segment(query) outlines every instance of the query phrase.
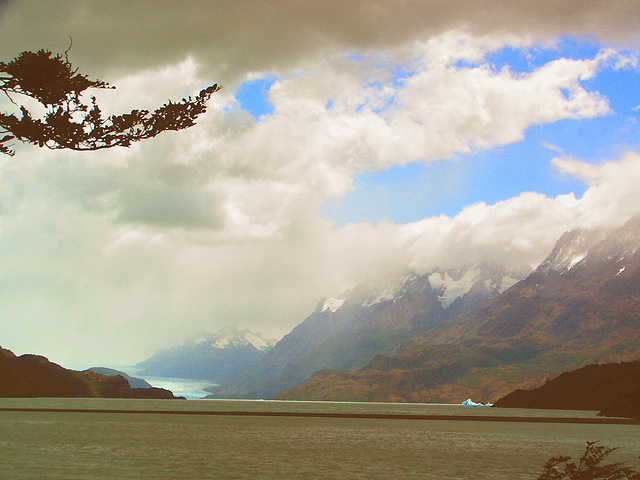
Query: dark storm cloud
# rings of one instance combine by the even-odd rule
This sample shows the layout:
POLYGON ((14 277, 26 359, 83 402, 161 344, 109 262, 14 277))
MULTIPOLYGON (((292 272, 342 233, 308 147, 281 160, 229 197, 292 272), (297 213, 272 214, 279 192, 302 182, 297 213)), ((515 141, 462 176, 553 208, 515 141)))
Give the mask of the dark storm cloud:
POLYGON ((145 187, 138 185, 133 188, 123 190, 120 195, 120 210, 117 218, 121 222, 160 226, 177 226, 194 228, 199 227, 216 228, 223 224, 219 214, 211 205, 216 205, 214 201, 207 202, 197 189, 182 189, 153 185, 145 187))
POLYGON ((175 62, 189 54, 196 55, 208 68, 217 81, 230 82, 246 72, 289 68, 304 58, 323 55, 333 50, 363 50, 387 48, 425 39, 451 29, 464 29, 473 34, 507 34, 528 35, 538 38, 552 37, 561 34, 592 34, 608 42, 638 42, 637 22, 640 18, 640 2, 633 0, 561 0, 550 2, 536 2, 525 0, 430 1, 383 0, 360 2, 337 0, 313 1, 287 0, 267 2, 237 0, 232 2, 195 0, 182 2, 168 0, 131 2, 120 0, 106 2, 94 0, 90 1, 30 2, 9 2, 2 15, 0 49, 2 56, 14 55, 25 49, 49 48, 60 52, 68 47, 69 37, 73 38, 73 59, 97 74, 113 69, 137 68, 175 62))

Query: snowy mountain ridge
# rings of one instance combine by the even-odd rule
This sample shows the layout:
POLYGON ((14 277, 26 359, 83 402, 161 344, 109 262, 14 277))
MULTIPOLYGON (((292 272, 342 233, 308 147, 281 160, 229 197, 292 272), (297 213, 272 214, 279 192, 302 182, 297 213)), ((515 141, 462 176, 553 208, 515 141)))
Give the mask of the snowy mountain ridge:
MULTIPOLYGON (((394 347, 378 353, 370 362, 359 368, 320 368, 297 386, 281 390, 274 398, 290 400, 357 401, 458 402, 462 398, 494 399, 514 390, 535 387, 564 371, 591 363, 605 363, 637 360, 640 342, 640 216, 631 219, 619 228, 568 231, 558 240, 551 252, 535 271, 489 302, 485 294, 492 295, 508 286, 504 272, 495 269, 491 275, 479 268, 431 272, 428 283, 434 290, 419 294, 432 300, 436 294, 438 304, 399 301, 380 307, 389 309, 388 324, 397 325, 408 310, 413 325, 423 327, 414 329, 394 347), (429 313, 439 314, 435 322, 428 323, 428 315, 415 313, 430 308, 429 313), (455 298, 446 309, 439 311, 451 298, 455 298)), ((325 318, 325 326, 337 322, 342 311, 337 310, 334 316, 325 318)), ((373 317, 380 312, 373 310, 367 313, 373 317)))
POLYGON ((146 360, 136 365, 147 375, 211 380, 217 383, 233 376, 255 364, 275 345, 276 341, 266 338, 262 335, 246 329, 239 329, 235 327, 227 327, 214 333, 208 332, 201 332, 188 338, 179 344, 159 351, 146 360))
POLYGON ((560 238, 547 258, 540 265, 534 273, 548 276, 553 273, 562 275, 572 270, 586 268, 594 268, 605 263, 619 264, 617 276, 625 271, 624 260, 630 260, 640 247, 640 217, 634 217, 628 221, 621 227, 613 231, 606 229, 587 230, 579 229, 566 232, 560 238))
POLYGON ((569 271, 578 264, 584 260, 591 249, 606 237, 607 232, 604 230, 592 230, 576 229, 564 233, 557 242, 548 257, 537 267, 536 272, 548 275, 553 272, 562 273, 569 271))
POLYGON ((370 308, 386 302, 394 302, 410 294, 431 291, 435 293, 442 307, 445 311, 457 300, 462 298, 466 295, 483 291, 487 297, 492 298, 498 295, 514 285, 529 272, 509 272, 493 267, 483 265, 456 269, 435 269, 425 274, 420 275, 412 272, 398 277, 395 281, 387 281, 383 283, 368 282, 366 285, 357 287, 351 291, 342 295, 338 298, 324 298, 319 304, 318 310, 330 314, 335 313, 345 305, 358 305, 362 308, 370 308))
POLYGON ((591 264, 595 262, 609 262, 618 263, 631 258, 637 252, 640 247, 640 216, 631 219, 613 233, 615 233, 599 243, 590 251, 588 256, 585 260, 586 263, 591 264))

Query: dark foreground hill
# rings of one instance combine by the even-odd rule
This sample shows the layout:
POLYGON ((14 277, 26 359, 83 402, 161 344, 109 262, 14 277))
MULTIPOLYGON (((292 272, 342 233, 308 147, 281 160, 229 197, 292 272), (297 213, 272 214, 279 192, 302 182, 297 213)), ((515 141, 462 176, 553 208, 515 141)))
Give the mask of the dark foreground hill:
POLYGON ((90 370, 82 371, 69 370, 51 362, 43 356, 33 355, 25 355, 17 356, 12 352, 0 347, 0 397, 97 397, 122 398, 173 399, 174 395, 168 390, 157 388, 131 388, 127 380, 121 376, 109 376, 96 373, 90 370))
POLYGON ((518 408, 597 410, 603 415, 636 418, 640 419, 640 361, 614 364, 590 365, 574 371, 564 373, 540 387, 533 390, 517 390, 498 400, 494 405, 495 407, 518 408))

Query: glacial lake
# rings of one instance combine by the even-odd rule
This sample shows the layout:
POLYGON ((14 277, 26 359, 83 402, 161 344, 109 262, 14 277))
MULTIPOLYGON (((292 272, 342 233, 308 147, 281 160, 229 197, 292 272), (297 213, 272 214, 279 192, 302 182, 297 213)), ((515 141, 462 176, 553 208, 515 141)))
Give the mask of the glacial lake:
POLYGON ((621 447, 611 458, 640 468, 640 425, 589 423, 598 420, 595 412, 504 409, 455 405, 203 400, 37 399, 0 399, 0 478, 15 479, 434 479, 536 479, 548 457, 564 453, 578 459, 588 441, 600 441, 603 445, 621 447))
POLYGON ((211 394, 205 388, 218 385, 216 382, 209 380, 181 378, 154 376, 146 375, 140 372, 140 369, 134 366, 114 366, 110 368, 124 372, 133 377, 142 379, 148 382, 152 386, 166 389, 172 391, 175 396, 182 396, 188 399, 201 399, 211 394))

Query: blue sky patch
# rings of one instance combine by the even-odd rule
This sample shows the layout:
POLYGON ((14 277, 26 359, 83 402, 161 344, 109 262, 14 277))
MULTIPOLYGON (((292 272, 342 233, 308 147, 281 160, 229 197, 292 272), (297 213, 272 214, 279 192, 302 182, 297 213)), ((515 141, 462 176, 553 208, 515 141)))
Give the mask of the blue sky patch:
POLYGON ((560 58, 575 59, 594 58, 602 47, 598 44, 593 42, 589 39, 569 37, 563 37, 552 44, 546 45, 537 45, 526 48, 519 48, 511 46, 506 46, 497 50, 490 52, 483 58, 477 61, 460 60, 454 64, 460 68, 477 67, 481 65, 490 65, 493 70, 500 71, 507 66, 512 73, 527 74, 552 61, 560 58))
MULTIPOLYGON (((640 71, 636 68, 616 69, 611 66, 603 69, 595 77, 580 82, 589 92, 598 92, 609 100, 611 113, 592 119, 568 119, 529 128, 522 141, 434 162, 412 162, 383 171, 362 173, 355 180, 355 189, 343 197, 327 199, 320 209, 320 215, 335 222, 337 226, 363 221, 377 223, 384 219, 399 223, 413 222, 426 217, 443 214, 454 216, 466 206, 478 202, 491 204, 517 196, 522 192, 535 191, 552 197, 573 192, 579 198, 588 187, 583 182, 567 175, 560 174, 551 163, 552 159, 563 154, 549 147, 556 147, 566 155, 587 161, 598 162, 619 156, 629 149, 640 148, 640 109, 636 109, 640 104, 640 71)), ((461 68, 489 65, 498 72, 506 66, 514 73, 527 74, 554 60, 561 58, 582 59, 595 57, 602 47, 589 40, 566 37, 553 44, 522 49, 506 47, 490 53, 477 64, 458 63, 461 68)), ((270 76, 242 83, 236 96, 241 107, 258 119, 273 112, 274 108, 269 101, 267 93, 278 77, 270 76)), ((388 80, 397 88, 401 88, 405 78, 412 73, 403 66, 390 65, 394 76, 388 80)), ((389 97, 383 106, 372 110, 380 114, 392 106, 394 99, 389 97)), ((384 85, 378 80, 373 80, 362 86, 380 90, 384 85)), ((355 54, 346 57, 353 62, 368 61, 363 55, 355 54)), ((329 98, 325 108, 331 109, 334 101, 329 98)))
POLYGON ((235 96, 243 110, 250 112, 257 121, 261 116, 271 114, 274 110, 273 104, 269 101, 268 96, 269 90, 273 84, 277 81, 277 77, 273 76, 269 76, 255 80, 243 82, 235 96))
MULTIPOLYGON (((598 92, 609 100, 611 113, 599 117, 584 119, 567 119, 528 128, 522 141, 468 154, 458 154, 456 158, 424 163, 414 162, 383 171, 362 173, 355 179, 356 189, 341 198, 328 199, 320 209, 320 216, 333 220, 338 227, 353 222, 367 221, 375 224, 384 219, 398 223, 405 223, 443 214, 453 217, 466 206, 479 202, 491 204, 517 196, 523 192, 534 191, 553 197, 563 194, 573 193, 580 198, 588 188, 585 183, 569 175, 562 175, 552 164, 553 158, 564 155, 596 163, 620 156, 630 149, 640 149, 640 70, 636 68, 616 69, 610 66, 603 69, 593 78, 580 82, 590 92, 598 92)), ((565 37, 553 44, 522 49, 506 47, 490 54, 478 64, 490 64, 496 71, 508 66, 512 72, 527 74, 555 59, 564 58, 579 59, 594 58, 602 47, 589 39, 565 37)), ((476 65, 459 63, 458 67, 471 67, 476 65)), ((401 78, 395 78, 393 82, 400 82, 401 78)), ((397 70, 398 77, 402 75, 401 70, 397 70)))
POLYGON ((443 214, 453 217, 466 206, 479 202, 491 204, 517 196, 523 192, 532 191, 543 193, 551 197, 572 192, 580 198, 588 185, 570 176, 560 174, 550 161, 560 154, 548 148, 545 143, 548 136, 546 127, 532 127, 523 141, 472 154, 459 155, 455 158, 422 163, 414 162, 379 172, 362 174, 356 178, 356 189, 342 197, 327 200, 320 209, 320 215, 334 221, 336 226, 342 226, 352 222, 368 221, 374 224, 386 220, 401 224, 443 214))

